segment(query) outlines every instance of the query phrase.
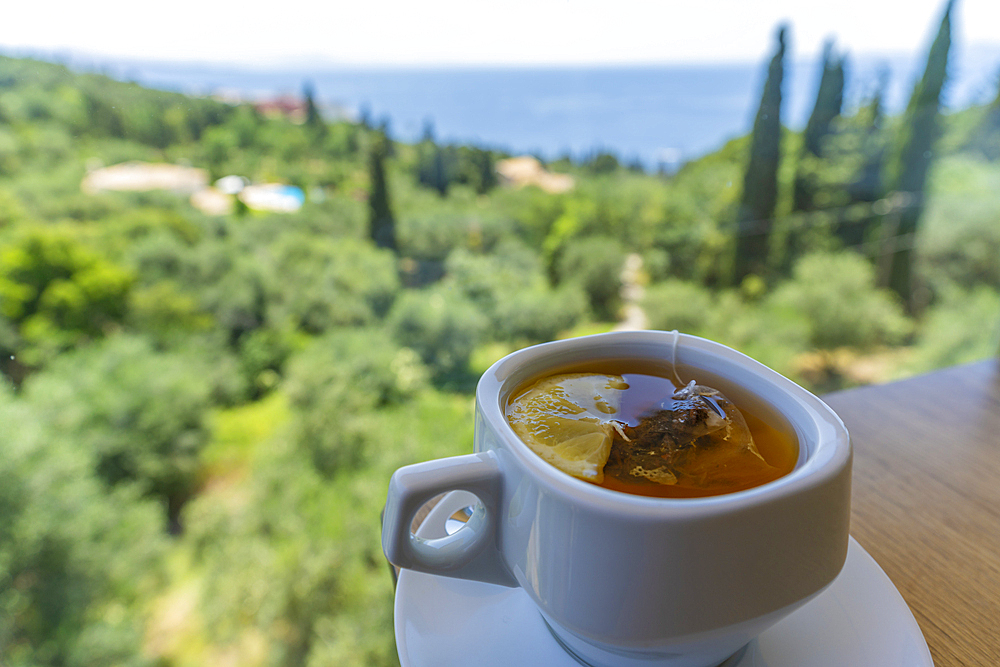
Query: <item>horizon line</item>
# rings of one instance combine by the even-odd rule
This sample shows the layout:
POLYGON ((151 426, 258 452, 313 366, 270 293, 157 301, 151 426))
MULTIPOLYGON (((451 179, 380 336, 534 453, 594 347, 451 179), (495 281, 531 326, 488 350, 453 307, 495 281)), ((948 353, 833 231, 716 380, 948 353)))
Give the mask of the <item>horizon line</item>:
MULTIPOLYGON (((691 60, 627 60, 529 61, 487 61, 465 62, 445 61, 403 62, 339 61, 327 57, 304 55, 273 59, 267 61, 230 59, 149 57, 99 53, 69 49, 43 49, 27 47, 16 47, 0 44, 0 55, 14 58, 39 60, 70 67, 77 66, 95 67, 130 64, 151 66, 164 65, 187 68, 225 68, 249 71, 279 71, 291 69, 315 69, 366 71, 413 70, 462 70, 495 69, 525 70, 532 69, 596 69, 674 67, 702 67, 753 66, 765 63, 770 56, 766 54, 756 58, 730 58, 691 60)), ((845 53, 848 58, 891 59, 922 57, 921 52, 871 50, 845 53)), ((1000 40, 993 42, 978 42, 964 45, 964 50, 985 49, 996 50, 1000 59, 1000 40)), ((815 61, 822 57, 822 53, 807 53, 790 56, 790 62, 806 62, 815 61)))

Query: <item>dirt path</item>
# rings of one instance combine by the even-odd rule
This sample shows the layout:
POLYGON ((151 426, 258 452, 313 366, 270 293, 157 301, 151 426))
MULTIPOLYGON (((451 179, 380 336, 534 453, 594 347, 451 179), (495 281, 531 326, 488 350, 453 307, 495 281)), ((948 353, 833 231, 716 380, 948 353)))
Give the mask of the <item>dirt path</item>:
POLYGON ((648 328, 648 320, 641 306, 645 291, 641 278, 643 266, 642 257, 636 253, 632 253, 627 256, 621 275, 621 295, 623 302, 622 313, 623 319, 613 327, 613 331, 643 330, 648 328))

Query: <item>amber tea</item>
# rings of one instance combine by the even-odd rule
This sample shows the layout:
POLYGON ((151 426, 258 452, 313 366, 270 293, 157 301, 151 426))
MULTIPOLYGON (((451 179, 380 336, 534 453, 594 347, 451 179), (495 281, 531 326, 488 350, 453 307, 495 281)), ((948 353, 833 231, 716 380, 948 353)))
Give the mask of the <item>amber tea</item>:
POLYGON ((693 378, 686 380, 642 372, 609 362, 538 378, 513 392, 504 412, 512 428, 535 453, 564 472, 609 489, 634 494, 662 497, 701 497, 735 492, 770 482, 792 471, 798 458, 798 447, 793 435, 734 405, 722 392, 693 378))

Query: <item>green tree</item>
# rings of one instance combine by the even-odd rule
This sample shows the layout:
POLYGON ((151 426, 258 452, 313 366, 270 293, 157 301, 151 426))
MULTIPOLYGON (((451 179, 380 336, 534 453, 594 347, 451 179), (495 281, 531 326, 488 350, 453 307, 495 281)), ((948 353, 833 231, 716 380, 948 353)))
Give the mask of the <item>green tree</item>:
POLYGON ((912 349, 912 356, 906 365, 909 372, 921 373, 995 357, 1000 345, 1000 329, 996 325, 996 315, 1000 310, 1000 292, 983 285, 969 291, 960 288, 942 289, 937 300, 922 316, 923 321, 912 349))
POLYGON ((84 100, 86 112, 86 126, 91 133, 100 136, 108 136, 122 139, 125 135, 125 125, 120 111, 103 96, 87 90, 84 94, 84 100))
POLYGON ((397 346, 385 328, 346 328, 332 331, 317 339, 290 360, 286 388, 293 408, 298 416, 296 437, 299 445, 309 457, 317 471, 330 477, 340 471, 356 470, 363 464, 366 447, 378 444, 379 425, 374 410, 402 402, 424 387, 428 375, 415 351, 397 346))
POLYGON ((648 286, 642 304, 651 328, 665 330, 677 329, 682 332, 711 338, 749 355, 784 374, 794 375, 796 371, 795 358, 809 347, 807 323, 804 316, 793 307, 768 299, 746 300, 736 289, 713 291, 693 282, 671 279, 648 286))
POLYGON ((833 122, 841 113, 843 101, 844 75, 844 59, 833 52, 833 42, 827 42, 824 48, 823 58, 820 68, 820 76, 815 103, 803 134, 803 138, 799 161, 794 183, 793 211, 810 211, 816 208, 815 196, 816 184, 809 163, 810 159, 819 159, 823 157, 823 142, 831 130, 833 122))
POLYGON ((676 329, 684 333, 705 334, 710 327, 710 321, 716 308, 714 304, 715 296, 710 290, 692 282, 672 279, 653 285, 645 291, 642 306, 651 327, 655 329, 668 330, 676 329))
MULTIPOLYGON (((8 666, 77 667, 100 664, 128 667, 151 667, 153 661, 143 654, 143 599, 157 586, 162 574, 159 564, 165 545, 158 528, 157 507, 124 487, 110 493, 95 476, 90 455, 72 434, 51 427, 60 414, 36 410, 32 404, 13 397, 5 386, 0 386, 0 480, 0 624, 0 655, 8 666)), ((61 410, 73 410, 73 405, 63 405, 61 410)))
POLYGON ((395 252, 397 248, 395 229, 395 218, 391 208, 389 191, 384 164, 387 153, 388 140, 384 134, 379 133, 370 151, 369 160, 369 166, 370 190, 368 199, 369 209, 369 232, 370 236, 377 246, 395 252))
POLYGON ((458 212, 451 209, 435 207, 424 212, 408 214, 399 221, 398 234, 401 255, 417 259, 438 262, 445 260, 454 249, 459 248, 480 252, 491 252, 502 238, 509 238, 514 222, 494 209, 469 212, 458 212))
MULTIPOLYGON (((319 506, 345 508, 343 494, 332 493, 328 479, 319 474, 301 454, 282 451, 283 456, 270 456, 268 464, 253 470, 248 481, 240 485, 241 503, 227 503, 223 494, 207 494, 191 505, 192 542, 197 545, 198 566, 204 577, 197 599, 204 632, 211 642, 201 662, 211 662, 214 647, 226 646, 236 664, 253 664, 270 667, 303 667, 318 663, 312 652, 339 634, 331 626, 339 630, 345 600, 356 596, 356 567, 346 571, 350 539, 339 529, 331 537, 331 522, 323 520, 318 512, 319 506), (244 637, 253 636, 260 649, 247 651, 244 637)), ((388 666, 386 662, 364 655, 354 664, 388 666)), ((337 660, 326 664, 348 664, 337 660)))
POLYGON ((273 292, 267 298, 267 316, 272 325, 279 327, 287 326, 316 335, 336 326, 354 326, 372 323, 387 312, 399 287, 394 257, 390 252, 374 248, 366 241, 358 239, 337 239, 317 238, 310 234, 291 232, 282 235, 271 248, 276 260, 275 268, 281 279, 274 282, 273 292))
POLYGON ((40 227, 33 228, 5 247, 0 247, 0 314, 17 326, 24 346, 21 352, 29 364, 40 363, 60 350, 70 347, 85 339, 103 336, 110 327, 123 321, 126 314, 127 300, 134 278, 129 271, 103 258, 63 229, 40 227))
MULTIPOLYGON (((888 71, 883 71, 879 78, 879 82, 871 97, 855 116, 841 124, 826 161, 828 165, 835 164, 834 168, 838 173, 834 185, 840 195, 841 212, 838 216, 835 233, 843 247, 861 249, 873 241, 881 219, 873 204, 885 196, 885 165, 888 141, 882 104, 888 80, 888 71)), ((876 254, 865 249, 865 254, 872 255, 876 254)))
POLYGON ((912 330, 912 323, 905 315, 898 299, 891 291, 876 288, 874 270, 868 261, 853 251, 842 251, 838 253, 818 253, 805 256, 796 262, 792 279, 778 287, 768 298, 774 304, 785 306, 804 316, 808 324, 809 338, 812 345, 822 349, 849 347, 865 350, 878 345, 899 344, 912 330))
POLYGON ((592 154, 585 159, 582 166, 591 173, 596 175, 609 174, 618 170, 620 166, 619 158, 613 153, 606 150, 595 150, 592 154))
POLYGON ((237 144, 237 139, 232 129, 226 126, 215 126, 206 130, 200 142, 204 160, 207 164, 212 178, 217 179, 227 174, 227 169, 231 156, 236 152, 237 144))
POLYGON ((509 240, 500 244, 493 253, 484 255, 457 249, 448 258, 442 287, 454 290, 465 296, 489 322, 488 332, 493 340, 519 344, 548 341, 575 325, 587 312, 587 295, 576 280, 553 290, 549 285, 542 262, 537 253, 522 244, 509 240))
POLYGON ((444 285, 437 285, 425 290, 404 292, 394 305, 388 317, 388 326, 398 344, 413 349, 430 369, 437 381, 465 381, 469 362, 473 351, 483 340, 487 332, 487 320, 467 298, 444 285))
POLYGON ((888 70, 881 73, 877 87, 867 105, 858 114, 867 121, 859 150, 862 161, 847 189, 852 201, 857 202, 874 202, 884 196, 884 166, 886 155, 883 101, 888 82, 888 70))
POLYGON ((310 128, 318 140, 323 140, 327 133, 327 128, 315 100, 315 92, 312 83, 307 81, 303 86, 303 96, 306 108, 306 117, 305 122, 308 128, 310 128))
POLYGON ((473 147, 464 149, 465 166, 463 170, 464 181, 469 183, 479 195, 486 194, 496 186, 498 181, 492 154, 489 150, 473 147))
POLYGON ((605 236, 592 236, 570 241, 559 258, 558 273, 560 285, 578 284, 587 295, 592 311, 596 317, 604 321, 613 321, 618 319, 621 306, 621 274, 625 259, 625 253, 618 239, 605 236))
POLYGON ((443 198, 447 196, 451 179, 449 172, 450 161, 446 149, 437 144, 434 144, 430 152, 429 172, 427 179, 427 184, 438 192, 439 195, 443 198))
POLYGON ((765 272, 768 257, 770 237, 778 196, 778 172, 781 148, 781 131, 780 110, 782 98, 783 63, 787 28, 781 25, 777 33, 777 47, 768 67, 768 73, 752 132, 750 151, 743 182, 743 191, 738 211, 734 266, 734 280, 738 283, 751 274, 761 274, 765 272))
POLYGON ((906 193, 907 203, 892 224, 896 228, 887 230, 887 247, 882 251, 889 254, 887 283, 900 297, 908 308, 912 308, 912 269, 915 239, 924 207, 924 191, 936 144, 941 132, 940 115, 941 93, 947 78, 948 57, 951 43, 951 24, 950 17, 954 0, 948 1, 936 36, 929 52, 923 77, 913 91, 902 123, 902 133, 897 149, 890 162, 890 190, 906 193))
POLYGON ((226 334, 230 342, 234 344, 243 336, 264 325, 267 320, 269 303, 276 290, 277 277, 272 256, 264 248, 244 245, 229 239, 216 239, 193 248, 190 258, 184 258, 182 281, 193 287, 200 306, 214 316, 218 328, 226 334))
POLYGON ((442 198, 446 197, 454 173, 452 156, 446 148, 435 142, 433 122, 428 120, 424 124, 423 136, 417 148, 417 180, 422 186, 436 190, 442 198))
POLYGON ((156 351, 145 339, 129 336, 116 336, 99 345, 61 356, 44 371, 28 379, 24 386, 24 394, 59 436, 73 439, 82 450, 91 454, 96 475, 110 486, 135 485, 140 492, 161 501, 171 530, 180 531, 180 511, 195 491, 199 469, 198 455, 208 438, 207 416, 212 397, 211 368, 202 357, 189 353, 156 351))

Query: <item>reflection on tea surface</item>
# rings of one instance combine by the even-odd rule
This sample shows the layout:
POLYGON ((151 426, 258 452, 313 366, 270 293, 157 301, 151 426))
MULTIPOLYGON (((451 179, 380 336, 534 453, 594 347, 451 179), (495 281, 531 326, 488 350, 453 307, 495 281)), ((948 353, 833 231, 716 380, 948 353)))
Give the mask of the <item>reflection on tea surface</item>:
POLYGON ((513 393, 505 412, 511 427, 534 452, 564 472, 606 488, 634 494, 663 497, 698 497, 729 493, 764 484, 791 472, 798 458, 797 444, 789 434, 740 409, 718 390, 691 382, 683 388, 663 376, 639 372, 606 372, 587 371, 552 375, 537 380, 513 393))

